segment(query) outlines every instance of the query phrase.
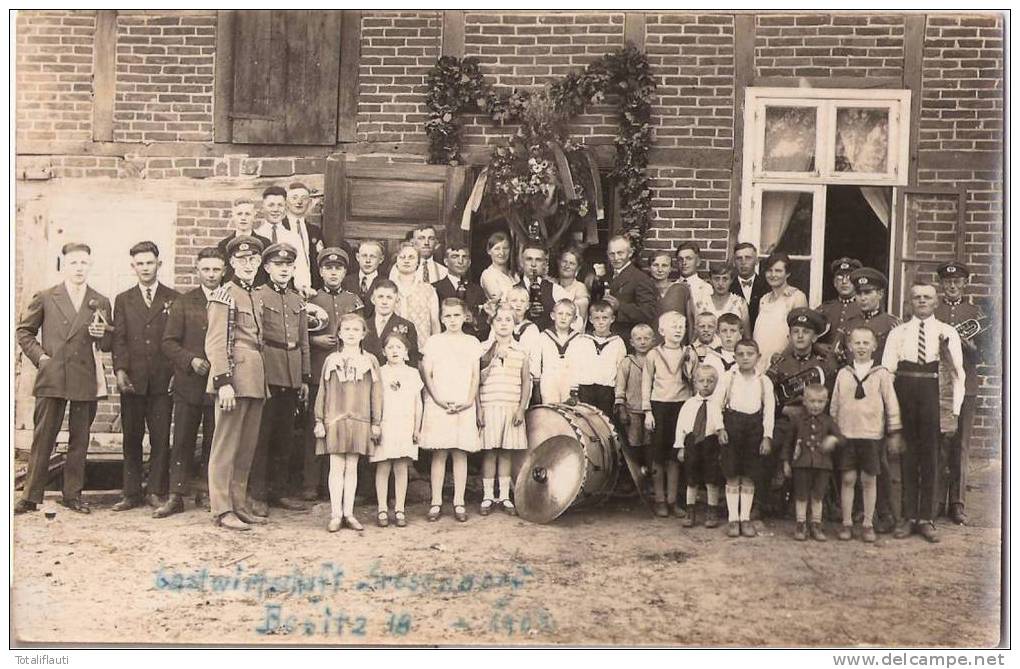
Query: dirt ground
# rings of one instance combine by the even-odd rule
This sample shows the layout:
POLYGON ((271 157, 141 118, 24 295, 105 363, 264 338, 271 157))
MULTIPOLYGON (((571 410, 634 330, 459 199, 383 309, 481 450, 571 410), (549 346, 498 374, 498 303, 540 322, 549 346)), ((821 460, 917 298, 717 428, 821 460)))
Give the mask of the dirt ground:
POLYGON ((881 534, 877 544, 793 542, 791 521, 767 522, 757 539, 727 539, 722 528, 682 530, 675 518, 657 520, 635 503, 571 512, 548 525, 536 525, 500 513, 458 524, 449 512, 437 523, 426 523, 422 504, 409 508, 409 527, 380 529, 374 526, 374 504, 357 508, 366 531, 327 534, 323 507, 306 513, 274 511, 270 525, 249 533, 230 533, 214 528, 206 512, 194 510, 163 520, 150 519, 147 509, 117 514, 101 503, 89 517, 70 513, 48 499, 44 509, 58 512, 52 521, 39 512, 14 519, 13 630, 22 642, 201 644, 630 645, 739 646, 989 646, 999 643, 1000 599, 1000 463, 984 461, 973 466, 969 527, 940 524, 942 543, 931 546, 918 537, 897 541, 881 534))

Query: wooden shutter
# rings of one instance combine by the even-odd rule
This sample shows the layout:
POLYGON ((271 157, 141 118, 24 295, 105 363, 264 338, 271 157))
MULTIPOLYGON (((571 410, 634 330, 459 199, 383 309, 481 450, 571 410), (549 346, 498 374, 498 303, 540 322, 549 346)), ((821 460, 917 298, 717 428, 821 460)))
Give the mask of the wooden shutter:
POLYGON ((269 11, 239 10, 234 21, 233 98, 230 116, 232 124, 232 140, 236 143, 326 145, 335 144, 337 136, 341 11, 269 11))

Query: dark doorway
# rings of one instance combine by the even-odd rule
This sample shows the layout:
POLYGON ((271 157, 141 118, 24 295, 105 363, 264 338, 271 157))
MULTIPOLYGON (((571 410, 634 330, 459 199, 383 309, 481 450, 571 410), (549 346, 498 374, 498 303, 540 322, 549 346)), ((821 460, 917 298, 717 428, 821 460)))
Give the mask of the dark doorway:
MULTIPOLYGON (((823 287, 822 296, 823 301, 835 298, 836 293, 832 283, 831 262, 845 256, 860 260, 864 266, 877 269, 888 277, 890 241, 889 229, 863 194, 860 186, 828 186, 826 197, 823 287)), ((872 200, 883 198, 885 202, 891 202, 892 188, 884 188, 871 190, 872 200)))

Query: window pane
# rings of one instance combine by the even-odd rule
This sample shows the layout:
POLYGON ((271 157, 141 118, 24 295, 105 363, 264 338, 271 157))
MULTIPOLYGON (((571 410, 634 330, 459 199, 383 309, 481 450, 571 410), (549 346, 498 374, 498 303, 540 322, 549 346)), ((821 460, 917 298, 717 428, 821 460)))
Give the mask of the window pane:
POLYGON ((888 109, 848 108, 838 108, 836 120, 836 133, 835 168, 836 172, 884 173, 888 171, 887 163, 889 136, 889 113, 888 109))
POLYGON ((767 254, 777 251, 782 251, 790 255, 811 255, 811 243, 813 204, 813 193, 807 192, 763 191, 762 196, 762 210, 761 233, 762 253, 767 254))
POLYGON ((767 107, 765 114, 765 141, 763 161, 764 171, 799 172, 812 172, 815 168, 816 140, 816 109, 809 107, 767 107))

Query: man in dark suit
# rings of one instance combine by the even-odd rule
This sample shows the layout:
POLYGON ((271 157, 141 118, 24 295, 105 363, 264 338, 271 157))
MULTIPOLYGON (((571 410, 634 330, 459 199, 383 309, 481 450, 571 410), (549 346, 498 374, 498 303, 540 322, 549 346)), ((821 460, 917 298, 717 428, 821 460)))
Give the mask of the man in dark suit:
POLYGON ((38 369, 33 392, 35 397, 33 438, 27 476, 22 496, 14 506, 15 515, 36 510, 41 503, 49 473, 50 458, 62 424, 66 406, 70 403, 68 452, 63 469, 63 505, 77 512, 90 513, 90 507, 81 498, 91 426, 96 413, 97 397, 106 395, 105 378, 96 350, 109 351, 111 346, 112 314, 109 300, 86 284, 91 262, 91 250, 86 244, 70 243, 62 248, 61 268, 65 281, 34 295, 16 329, 19 347, 38 369), (36 337, 42 330, 41 343, 36 337))
POLYGON ((283 224, 296 232, 302 246, 297 246, 298 258, 295 267, 295 285, 306 298, 312 294, 308 287, 317 290, 323 285, 316 261, 318 254, 324 247, 322 230, 320 226, 306 221, 312 202, 310 190, 304 183, 295 182, 288 185, 286 199, 286 214, 283 224))
POLYGON ((366 306, 365 312, 366 318, 372 310, 367 306, 371 304, 371 295, 377 283, 385 278, 381 271, 381 266, 384 260, 385 250, 381 242, 370 240, 360 242, 355 256, 358 266, 358 272, 349 272, 345 277, 342 283, 343 289, 356 295, 366 306))
POLYGON ((741 242, 734 247, 733 262, 737 272, 730 286, 730 292, 745 298, 748 304, 751 332, 744 333, 744 337, 751 337, 757 316, 759 312, 759 304, 761 297, 768 293, 770 289, 763 275, 758 272, 759 263, 757 249, 753 244, 746 242, 741 242))
POLYGON ((137 285, 119 294, 115 299, 114 312, 118 324, 113 337, 113 360, 120 397, 123 439, 124 471, 122 499, 113 507, 113 511, 124 511, 140 505, 142 501, 142 440, 147 427, 150 445, 149 466, 145 500, 150 506, 160 507, 168 490, 169 464, 169 443, 172 405, 169 390, 173 371, 169 361, 162 353, 161 346, 168 314, 179 293, 158 282, 157 274, 161 264, 157 247, 151 240, 137 243, 129 251, 132 259, 131 266, 139 281, 137 285))
POLYGON ((517 285, 528 289, 530 304, 526 317, 542 331, 552 326, 551 313, 554 306, 560 299, 572 299, 571 295, 564 288, 547 277, 548 265, 548 250, 542 243, 529 241, 522 247, 521 256, 524 271, 521 282, 517 285))
MULTIPOLYGON (((266 238, 254 233, 253 229, 255 220, 255 205, 253 201, 247 198, 239 198, 234 201, 231 213, 231 223, 234 229, 232 233, 217 243, 217 248, 221 257, 228 258, 227 246, 230 241, 239 236, 253 236, 263 243, 263 247, 269 247, 270 241, 266 238)), ((269 279, 264 269, 260 266, 255 278, 255 286, 261 285, 269 279)), ((223 277, 223 283, 231 281, 234 275, 234 269, 229 264, 224 268, 223 277)))
MULTIPOLYGON (((162 351, 174 366, 174 430, 169 469, 170 481, 169 499, 152 514, 158 519, 184 511, 183 499, 188 493, 198 428, 203 427, 202 451, 206 465, 211 446, 215 422, 215 412, 211 394, 206 393, 210 365, 205 353, 205 342, 207 331, 207 302, 213 291, 220 286, 224 269, 224 260, 217 248, 204 248, 199 252, 196 267, 200 285, 177 299, 171 307, 163 336, 162 351)), ((196 505, 200 505, 202 493, 197 493, 196 505)))
POLYGON ((398 332, 409 341, 409 365, 417 366, 421 358, 419 351, 415 327, 411 322, 395 314, 394 310, 397 302, 398 290, 396 284, 388 279, 382 279, 376 283, 371 295, 371 301, 374 307, 372 315, 366 318, 368 327, 366 336, 362 343, 362 348, 367 352, 374 353, 383 365, 385 361, 383 350, 386 337, 392 332, 398 332))
POLYGON ((613 307, 615 314, 614 333, 619 334, 625 341, 629 340, 631 330, 636 324, 644 323, 654 327, 658 313, 659 294, 654 282, 647 274, 632 264, 633 249, 630 240, 624 236, 616 236, 609 240, 607 247, 607 256, 613 271, 608 293, 604 299, 613 307))
POLYGON ((489 334, 489 314, 483 309, 487 303, 487 298, 481 286, 468 280, 468 272, 471 262, 470 251, 466 245, 457 242, 447 245, 445 253, 445 265, 448 271, 448 275, 433 284, 440 303, 446 298, 459 298, 466 304, 466 319, 463 329, 465 333, 472 335, 485 342, 489 334))

